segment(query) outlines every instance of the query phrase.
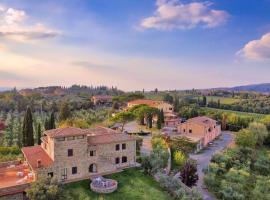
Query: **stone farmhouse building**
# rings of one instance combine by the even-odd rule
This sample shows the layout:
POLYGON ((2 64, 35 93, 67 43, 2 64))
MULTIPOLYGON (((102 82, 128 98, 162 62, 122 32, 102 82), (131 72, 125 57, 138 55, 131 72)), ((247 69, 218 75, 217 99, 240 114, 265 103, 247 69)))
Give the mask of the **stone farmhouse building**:
POLYGON ((113 97, 108 95, 96 95, 98 96, 94 96, 92 97, 92 101, 96 107, 97 104, 98 105, 111 105, 112 103, 112 101, 113 97))
POLYGON ((4 199, 4 196, 11 195, 17 195, 23 191, 29 184, 42 176, 50 176, 54 177, 60 182, 67 183, 90 178, 99 175, 109 174, 121 171, 123 169, 136 166, 136 137, 124 133, 120 133, 111 129, 102 127, 98 127, 90 129, 85 129, 73 128, 69 128, 62 128, 46 131, 45 130, 41 145, 29 147, 23 147, 22 151, 25 160, 24 163, 18 163, 7 166, 0 166, 0 177, 3 177, 2 181, 0 180, 0 200, 4 199), (21 177, 18 176, 19 172, 23 174, 21 177))
POLYGON ((173 106, 170 104, 163 101, 159 101, 146 99, 140 99, 136 100, 128 102, 127 109, 128 107, 128 109, 133 107, 137 105, 148 105, 149 107, 153 107, 164 111, 164 113, 169 112, 173 112, 173 106))
POLYGON ((197 144, 197 147, 196 151, 200 150, 206 146, 215 139, 221 134, 221 125, 218 124, 217 121, 212 119, 205 116, 200 116, 198 117, 192 118, 183 123, 182 122, 179 126, 178 124, 178 134, 185 136, 190 139, 197 144))

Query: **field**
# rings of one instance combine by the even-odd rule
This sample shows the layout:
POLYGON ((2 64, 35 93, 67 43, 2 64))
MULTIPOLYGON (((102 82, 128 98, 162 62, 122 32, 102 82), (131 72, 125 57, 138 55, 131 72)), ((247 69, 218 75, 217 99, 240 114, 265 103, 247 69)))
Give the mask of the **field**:
POLYGON ((100 199, 109 200, 139 200, 137 199, 144 200, 168 200, 172 199, 158 184, 158 183, 154 181, 152 177, 146 176, 143 173, 136 169, 129 169, 120 173, 114 174, 107 177, 114 179, 118 181, 118 190, 112 194, 102 195, 94 193, 90 189, 90 181, 86 180, 74 183, 71 183, 65 186, 65 190, 70 192, 71 198, 78 200, 96 200, 100 199))
POLYGON ((228 110, 213 108, 206 107, 204 108, 200 108, 205 110, 214 111, 228 113, 232 113, 242 116, 246 116, 253 117, 255 119, 259 120, 267 116, 269 116, 269 115, 254 113, 243 112, 237 111, 228 110))
POLYGON ((219 100, 220 100, 220 103, 223 104, 231 104, 239 102, 239 99, 229 97, 225 97, 211 96, 207 96, 207 102, 213 101, 216 102, 219 100))

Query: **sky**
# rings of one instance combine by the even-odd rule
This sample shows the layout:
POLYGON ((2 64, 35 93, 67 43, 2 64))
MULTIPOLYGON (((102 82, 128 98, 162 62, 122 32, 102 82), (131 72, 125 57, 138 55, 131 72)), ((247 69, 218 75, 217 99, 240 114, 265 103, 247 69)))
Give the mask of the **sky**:
POLYGON ((0 87, 13 87, 22 88, 54 85, 69 86, 74 84, 87 85, 100 85, 115 86, 126 91, 158 88, 158 90, 224 87, 249 84, 270 82, 270 0, 212 0, 206 1, 194 0, 52 0, 0 0, 0 87))

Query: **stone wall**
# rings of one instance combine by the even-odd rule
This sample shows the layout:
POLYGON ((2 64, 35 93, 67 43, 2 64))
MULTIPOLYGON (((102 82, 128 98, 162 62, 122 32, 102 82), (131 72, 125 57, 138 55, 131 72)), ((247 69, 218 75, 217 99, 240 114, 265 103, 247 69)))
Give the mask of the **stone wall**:
POLYGON ((0 197, 0 200, 23 200, 24 198, 23 197, 23 193, 16 193, 18 194, 14 194, 3 196, 0 197))
POLYGON ((87 142, 87 136, 82 139, 77 139, 75 136, 75 140, 55 141, 54 151, 55 155, 54 157, 55 159, 53 165, 47 168, 42 168, 38 169, 37 174, 37 178, 40 176, 47 176, 49 172, 53 172, 53 176, 57 178, 58 181, 62 181, 62 177, 61 174, 65 168, 67 172, 67 182, 89 178, 93 175, 102 174, 111 172, 112 173, 119 169, 135 165, 136 159, 136 141, 129 141, 120 143, 120 150, 118 151, 115 150, 115 145, 119 143, 104 144, 89 146, 87 142), (95 164, 97 167, 97 173, 90 173, 89 168, 91 164, 95 164), (68 157, 68 149, 73 149, 73 157, 68 157), (127 163, 121 163, 123 155, 127 157, 127 163), (72 174, 72 167, 77 167, 77 174, 72 174), (95 150, 97 154, 94 156, 90 156, 90 151, 95 150), (115 164, 115 158, 119 156, 120 162, 119 164, 115 164), (122 143, 126 143, 126 149, 124 150, 121 149, 122 143))

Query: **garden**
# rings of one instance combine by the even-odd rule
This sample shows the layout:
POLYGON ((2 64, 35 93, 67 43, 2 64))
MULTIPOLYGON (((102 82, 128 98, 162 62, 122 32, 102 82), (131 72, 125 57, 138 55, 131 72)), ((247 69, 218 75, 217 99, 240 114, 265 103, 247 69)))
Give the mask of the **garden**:
POLYGON ((140 170, 136 169, 127 169, 125 171, 107 176, 106 178, 114 179, 118 181, 118 189, 114 192, 110 194, 102 195, 103 194, 98 194, 90 190, 90 181, 86 180, 69 184, 64 186, 64 191, 68 191, 69 195, 72 199, 85 200, 95 199, 116 200, 139 200, 137 199, 144 200, 168 200, 172 199, 168 193, 163 189, 159 185, 153 178, 149 176, 145 176, 140 170))
POLYGON ((219 199, 234 200, 256 199, 265 200, 270 200, 270 159, 269 138, 269 134, 265 125, 256 122, 250 124, 249 127, 238 132, 235 139, 237 147, 225 150, 224 152, 216 154, 212 158, 209 167, 206 171, 206 175, 204 181, 209 190, 219 199))

